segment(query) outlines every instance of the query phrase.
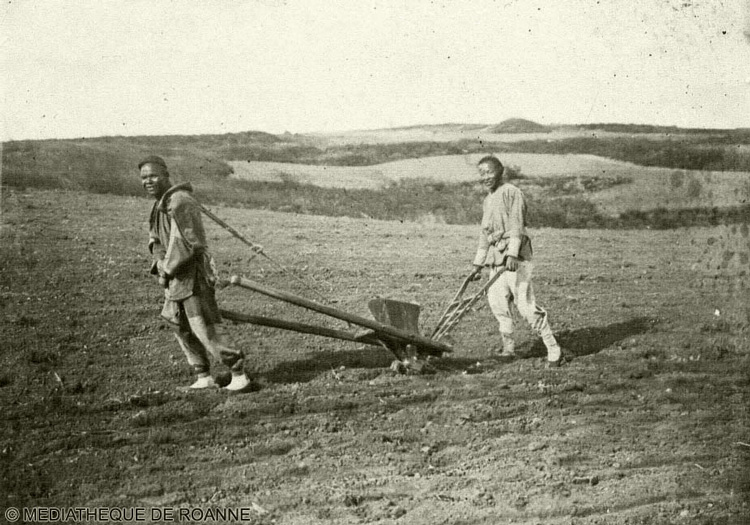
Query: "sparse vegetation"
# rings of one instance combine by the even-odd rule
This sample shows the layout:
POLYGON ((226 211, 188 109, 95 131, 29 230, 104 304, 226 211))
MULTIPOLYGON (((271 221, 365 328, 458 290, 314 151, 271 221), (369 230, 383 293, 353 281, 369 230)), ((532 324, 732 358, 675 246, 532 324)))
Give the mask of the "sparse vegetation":
MULTIPOLYGON (((384 190, 326 188, 289 181, 275 182, 228 180, 224 185, 200 188, 201 197, 207 202, 252 208, 314 215, 364 217, 385 220, 436 222, 450 224, 477 224, 481 219, 481 201, 484 195, 471 183, 449 184, 418 180, 406 180, 393 184, 384 190)), ((559 194, 555 192, 556 182, 542 182, 538 179, 519 179, 514 182, 526 191, 529 209, 529 220, 532 227, 612 229, 671 229, 686 226, 707 226, 725 223, 737 223, 750 221, 750 205, 728 208, 659 209, 648 211, 629 211, 612 218, 602 214, 588 198, 578 184, 587 185, 579 181, 575 190, 564 187, 559 194)))
POLYGON ((4 144, 2 154, 2 185, 18 188, 60 189, 77 190, 100 194, 129 195, 142 195, 143 191, 137 175, 137 164, 140 159, 157 149, 169 163, 172 176, 178 181, 187 174, 196 182, 204 180, 220 180, 232 173, 231 167, 218 158, 191 152, 189 148, 153 148, 134 139, 114 138, 97 139, 82 139, 74 141, 61 140, 12 142, 4 144))
POLYGON ((625 177, 595 177, 568 176, 566 177, 544 178, 535 179, 534 184, 540 186, 548 196, 554 197, 574 195, 580 195, 605 190, 623 184, 630 183, 632 179, 625 177))
POLYGON ((323 148, 293 144, 278 144, 271 147, 259 146, 238 147, 224 151, 226 160, 240 160, 285 162, 301 164, 347 166, 370 166, 392 161, 431 156, 494 152, 540 153, 549 154, 590 154, 645 166, 674 168, 692 170, 733 171, 750 171, 750 153, 735 146, 742 142, 732 142, 724 136, 714 139, 699 137, 684 139, 669 139, 659 140, 637 137, 600 138, 584 137, 553 140, 537 140, 506 143, 475 140, 464 140, 453 142, 412 142, 380 144, 350 144, 323 148))
MULTIPOLYGON (((750 153, 736 146, 750 143, 750 130, 677 130, 662 139, 629 136, 613 137, 586 137, 506 143, 466 139, 450 142, 409 142, 374 144, 350 144, 325 146, 322 139, 315 140, 298 134, 277 136, 260 132, 250 132, 218 135, 80 138, 68 140, 14 141, 4 143, 3 154, 4 184, 15 186, 26 183, 31 187, 59 187, 68 179, 75 181, 81 175, 116 177, 130 171, 140 157, 158 151, 175 165, 175 171, 198 172, 210 177, 232 173, 223 160, 255 160, 319 165, 356 166, 374 165, 391 161, 431 156, 491 152, 515 152, 565 154, 591 154, 647 166, 701 170, 750 171, 750 153)), ((636 129, 622 133, 636 134, 647 132, 636 129)), ((515 126, 514 121, 508 121, 508 126, 515 126)), ((601 125, 592 125, 594 129, 601 129, 601 125)))
POLYGON ((598 130, 612 133, 631 134, 658 134, 676 136, 683 135, 696 136, 713 143, 718 141, 729 142, 737 144, 746 144, 750 143, 750 128, 730 129, 695 128, 679 128, 675 126, 663 126, 639 124, 597 123, 591 124, 582 124, 575 127, 590 130, 598 130))
POLYGON ((722 224, 750 223, 750 205, 723 208, 716 208, 702 207, 686 209, 671 209, 659 208, 647 211, 630 211, 620 214, 619 218, 611 224, 615 227, 634 229, 650 228, 659 229, 670 229, 695 226, 716 226, 722 224))
MULTIPOLYGON (((690 130, 663 140, 630 136, 598 138, 588 137, 509 143, 486 143, 476 139, 451 142, 415 142, 324 146, 324 140, 289 134, 278 136, 257 132, 220 135, 144 137, 108 137, 70 140, 16 141, 5 144, 2 153, 2 184, 13 188, 72 189, 98 194, 143 195, 135 163, 143 156, 157 151, 167 159, 175 182, 190 180, 198 187, 206 203, 227 203, 248 207, 321 215, 361 217, 408 221, 431 220, 453 224, 477 223, 480 197, 471 185, 418 180, 402 181, 381 190, 357 189, 329 189, 299 184, 290 179, 280 183, 229 180, 233 170, 226 162, 233 159, 338 166, 369 166, 402 159, 490 152, 516 152, 558 154, 590 154, 650 166, 666 166, 678 169, 750 171, 750 151, 729 145, 747 143, 747 130, 704 130, 703 134, 690 130)), ((589 200, 589 194, 629 182, 625 177, 567 177, 532 179, 519 175, 515 180, 530 195, 530 215, 533 226, 605 228, 670 228, 746 221, 749 205, 729 207, 708 206, 677 209, 627 210, 614 218, 604 215, 589 200)), ((672 188, 683 190, 687 198, 698 201, 704 190, 699 180, 674 172, 668 181, 672 188)), ((655 131, 639 127, 626 129, 633 133, 655 131)), ((606 126, 591 129, 620 129, 606 126)))
POLYGON ((724 135, 719 139, 711 139, 711 137, 671 138, 660 140, 638 137, 597 138, 589 137, 572 138, 555 141, 526 141, 513 144, 513 151, 532 153, 563 154, 590 154, 645 166, 674 168, 692 170, 723 171, 750 171, 750 152, 735 146, 749 141, 745 135, 740 134, 735 141, 729 143, 724 135))

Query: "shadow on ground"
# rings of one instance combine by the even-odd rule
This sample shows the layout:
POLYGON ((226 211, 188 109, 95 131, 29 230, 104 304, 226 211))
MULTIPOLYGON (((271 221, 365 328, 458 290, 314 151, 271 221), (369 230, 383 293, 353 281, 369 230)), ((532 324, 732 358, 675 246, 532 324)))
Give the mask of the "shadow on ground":
MULTIPOLYGON (((656 320, 646 317, 640 317, 634 319, 601 327, 587 328, 572 331, 568 330, 555 334, 559 343, 571 357, 591 355, 597 353, 614 344, 624 340, 629 337, 647 332, 654 326, 656 320)), ((513 360, 496 356, 484 355, 478 361, 477 357, 468 358, 447 356, 435 362, 434 368, 442 372, 455 373, 479 373, 499 367, 513 360)), ((535 338, 518 344, 516 348, 517 359, 546 358, 547 352, 541 338, 535 338)))
MULTIPOLYGON (((559 343, 566 351, 574 356, 584 356, 597 353, 612 345, 630 337, 648 332, 654 325, 657 320, 647 317, 639 317, 630 320, 601 327, 589 327, 576 330, 566 330, 554 335, 559 343)), ((536 338, 519 346, 518 353, 525 357, 545 357, 547 353, 544 345, 540 338, 536 338)))
POLYGON ((354 351, 327 351, 317 352, 306 359, 279 363, 276 367, 260 375, 269 383, 286 383, 309 382, 322 373, 338 370, 342 366, 348 369, 387 369, 395 357, 392 353, 382 348, 374 346, 368 346, 354 351))
MULTIPOLYGON (((339 370, 342 366, 348 369, 387 369, 396 357, 390 351, 374 346, 369 346, 353 351, 328 351, 318 352, 303 360, 283 362, 261 375, 268 383, 286 383, 309 382, 322 373, 339 370)), ((647 332, 654 326, 655 320, 647 317, 639 317, 630 320, 601 327, 585 328, 557 333, 556 337, 561 346, 573 356, 584 356, 594 354, 629 337, 647 332)), ((469 358, 447 356, 433 362, 432 369, 443 372, 461 372, 472 371, 477 363, 476 357, 469 358)), ((546 349, 540 338, 518 344, 517 352, 522 359, 546 357, 546 349)))

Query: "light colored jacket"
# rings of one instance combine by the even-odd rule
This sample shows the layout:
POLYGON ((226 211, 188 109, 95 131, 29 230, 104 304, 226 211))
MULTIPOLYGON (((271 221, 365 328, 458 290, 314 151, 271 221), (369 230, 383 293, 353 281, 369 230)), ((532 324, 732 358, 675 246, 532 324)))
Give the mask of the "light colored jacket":
POLYGON ((532 257, 531 241, 527 234, 526 225, 526 217, 527 209, 525 199, 521 190, 512 184, 504 183, 493 192, 487 195, 483 202, 483 213, 477 251, 473 263, 477 265, 496 266, 502 265, 506 256, 510 255, 525 261, 530 261, 532 257))

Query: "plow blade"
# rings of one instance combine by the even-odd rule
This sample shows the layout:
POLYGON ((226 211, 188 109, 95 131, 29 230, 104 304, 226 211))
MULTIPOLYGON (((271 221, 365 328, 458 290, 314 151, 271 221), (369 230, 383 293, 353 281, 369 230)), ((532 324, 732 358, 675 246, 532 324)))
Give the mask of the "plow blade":
POLYGON ((379 322, 383 324, 392 326, 411 333, 419 333, 419 326, 420 305, 389 299, 376 298, 368 302, 368 307, 374 318, 379 322))
MULTIPOLYGON (((369 301, 368 307, 374 318, 384 325, 391 326, 412 333, 419 333, 419 323, 420 305, 389 299, 378 298, 369 301)), ((399 339, 381 337, 382 344, 388 348, 401 362, 410 362, 419 357, 419 347, 399 339)), ((375 335, 374 331, 370 330, 363 335, 375 335)))

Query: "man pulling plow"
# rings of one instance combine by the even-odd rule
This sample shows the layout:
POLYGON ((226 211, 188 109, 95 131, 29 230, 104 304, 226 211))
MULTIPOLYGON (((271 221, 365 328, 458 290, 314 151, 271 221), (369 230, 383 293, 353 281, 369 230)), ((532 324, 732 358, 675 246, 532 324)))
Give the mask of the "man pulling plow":
POLYGON ((220 387, 210 373, 211 366, 210 355, 231 369, 232 379, 224 388, 231 392, 241 392, 251 388, 251 383, 244 371, 244 353, 225 345, 217 329, 222 320, 215 297, 216 273, 208 248, 199 205, 193 196, 191 184, 172 185, 166 163, 160 156, 149 156, 138 164, 142 186, 155 201, 151 211, 149 223, 149 249, 152 255, 151 274, 157 276, 165 297, 161 315, 173 328, 176 340, 198 378, 187 389, 202 390, 220 387))

